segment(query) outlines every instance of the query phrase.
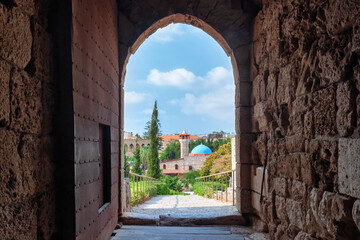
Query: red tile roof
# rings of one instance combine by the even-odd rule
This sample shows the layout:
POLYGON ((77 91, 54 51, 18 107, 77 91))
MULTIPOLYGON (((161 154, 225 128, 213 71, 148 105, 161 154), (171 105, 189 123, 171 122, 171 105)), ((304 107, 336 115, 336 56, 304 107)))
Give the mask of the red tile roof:
MULTIPOLYGON (((162 135, 161 137, 163 141, 178 140, 180 139, 180 135, 178 134, 175 134, 171 135, 162 135)), ((203 138, 198 136, 192 135, 190 135, 190 140, 203 139, 203 138)))

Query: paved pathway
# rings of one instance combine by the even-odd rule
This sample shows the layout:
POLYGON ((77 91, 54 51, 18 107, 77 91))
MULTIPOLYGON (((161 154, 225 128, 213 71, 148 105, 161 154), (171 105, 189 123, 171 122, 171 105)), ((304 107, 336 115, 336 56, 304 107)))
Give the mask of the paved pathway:
POLYGON ((131 209, 131 213, 137 213, 151 215, 164 215, 171 214, 175 215, 182 214, 205 214, 210 212, 215 215, 220 214, 220 215, 226 213, 227 215, 234 214, 239 214, 235 206, 232 206, 232 202, 223 202, 212 199, 208 199, 197 195, 161 195, 154 197, 142 204, 131 209))

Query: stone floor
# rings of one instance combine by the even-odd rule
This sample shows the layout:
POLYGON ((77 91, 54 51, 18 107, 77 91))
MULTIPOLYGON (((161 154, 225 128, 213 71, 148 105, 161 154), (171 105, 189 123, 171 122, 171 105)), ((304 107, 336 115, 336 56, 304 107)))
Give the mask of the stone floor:
POLYGON ((155 196, 143 204, 132 208, 131 212, 123 214, 121 220, 123 224, 121 228, 114 231, 113 236, 111 240, 130 239, 140 239, 173 240, 177 239, 196 240, 221 240, 219 239, 230 240, 236 239, 243 240, 258 240, 269 239, 268 234, 257 232, 250 227, 240 226, 246 224, 246 220, 237 210, 235 206, 232 206, 232 202, 223 202, 194 195, 182 196, 178 195, 155 196))
POLYGON ((125 239, 140 240, 146 239, 153 240, 176 240, 180 239, 193 240, 264 240, 269 239, 268 235, 263 233, 258 233, 254 232, 251 228, 247 227, 239 226, 209 226, 187 227, 180 227, 148 226, 133 226, 125 225, 120 229, 114 230, 111 240, 121 240, 125 239))

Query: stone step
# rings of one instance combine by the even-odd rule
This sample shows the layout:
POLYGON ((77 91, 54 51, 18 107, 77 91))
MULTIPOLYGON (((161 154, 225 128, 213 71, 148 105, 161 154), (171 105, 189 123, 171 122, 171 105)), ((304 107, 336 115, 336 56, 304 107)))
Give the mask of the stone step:
MULTIPOLYGON (((219 214, 210 213, 192 214, 176 214, 156 215, 158 216, 128 212, 130 213, 124 213, 120 220, 124 225, 141 225, 174 226, 188 226, 211 225, 248 225, 248 219, 244 216, 239 213, 219 214)), ((211 211, 211 209, 208 210, 211 211)))

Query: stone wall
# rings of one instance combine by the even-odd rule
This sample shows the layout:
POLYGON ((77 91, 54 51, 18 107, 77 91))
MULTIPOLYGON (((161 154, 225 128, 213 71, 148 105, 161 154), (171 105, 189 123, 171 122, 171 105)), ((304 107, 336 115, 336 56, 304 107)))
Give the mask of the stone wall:
POLYGON ((55 84, 50 74, 52 35, 47 31, 49 24, 47 17, 50 1, 27 1, 13 0, 11 1, 0 1, 0 153, 0 233, 1 239, 52 239, 56 231, 55 216, 54 152, 53 123, 54 114, 55 84))
POLYGON ((184 159, 184 170, 189 171, 189 166, 192 166, 192 169, 195 170, 200 170, 202 168, 205 161, 208 156, 185 156, 184 159))
POLYGON ((133 157, 133 153, 136 149, 136 146, 139 145, 140 147, 145 146, 150 146, 150 140, 148 139, 140 139, 136 140, 132 139, 124 139, 124 146, 126 145, 127 150, 126 155, 126 156, 131 157, 133 157))
POLYGON ((273 239, 356 239, 360 234, 356 224, 359 226, 359 205, 360 191, 359 169, 360 141, 359 137, 360 125, 359 117, 360 111, 360 44, 359 19, 360 6, 359 1, 353 0, 340 1, 332 0, 325 1, 317 0, 276 0, 263 2, 262 9, 255 18, 253 33, 253 46, 251 63, 253 127, 257 137, 253 144, 252 160, 254 165, 264 165, 267 160, 269 192, 263 203, 256 212, 267 225, 273 239))
POLYGON ((182 159, 177 159, 173 160, 169 160, 162 162, 160 162, 160 169, 165 169, 163 168, 164 164, 166 165, 166 169, 164 170, 175 170, 175 165, 178 165, 178 169, 176 170, 181 170, 181 171, 185 170, 184 167, 184 160, 182 159))

